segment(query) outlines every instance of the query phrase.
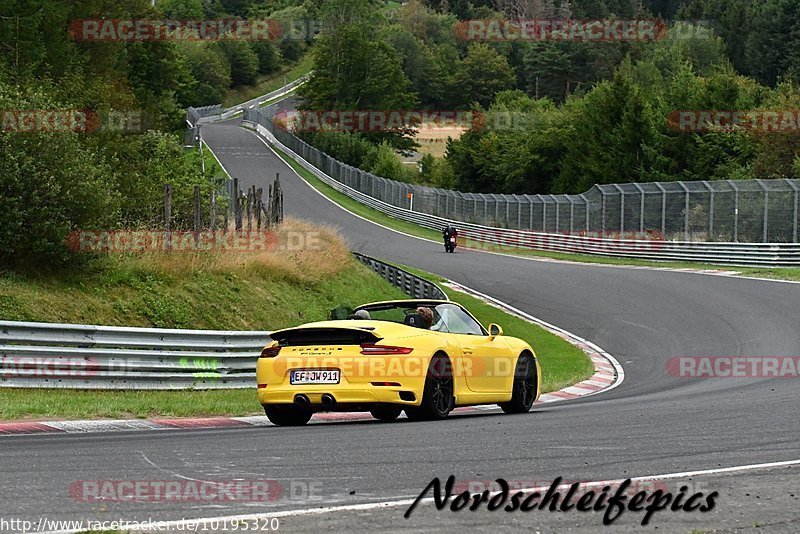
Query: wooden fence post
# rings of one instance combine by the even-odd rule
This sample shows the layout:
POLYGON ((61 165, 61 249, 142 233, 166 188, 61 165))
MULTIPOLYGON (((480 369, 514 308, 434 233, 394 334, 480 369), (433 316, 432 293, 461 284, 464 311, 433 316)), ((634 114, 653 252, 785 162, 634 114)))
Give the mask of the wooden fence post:
POLYGON ((171 218, 172 196, 172 186, 166 183, 164 191, 164 215, 165 221, 164 225, 165 229, 165 246, 167 250, 171 250, 171 218))
POLYGON ((262 228, 262 219, 263 199, 262 201, 263 189, 259 187, 256 192, 255 199, 255 207, 256 213, 257 229, 259 233, 262 228))
POLYGON ((210 221, 210 229, 213 234, 216 230, 217 206, 216 203, 216 190, 212 187, 211 194, 210 221))
POLYGON ((201 214, 201 207, 200 186, 195 184, 194 189, 194 233, 198 236, 202 229, 201 214))
POLYGON ((241 232, 242 228, 242 222, 241 199, 241 192, 239 189, 239 183, 238 178, 234 178, 233 193, 234 198, 230 199, 234 202, 234 208, 235 228, 236 232, 241 232))

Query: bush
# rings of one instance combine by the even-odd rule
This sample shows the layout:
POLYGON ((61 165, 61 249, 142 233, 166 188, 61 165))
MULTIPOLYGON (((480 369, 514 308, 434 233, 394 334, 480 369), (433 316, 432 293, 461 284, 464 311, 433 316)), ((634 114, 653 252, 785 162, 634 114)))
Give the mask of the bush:
MULTIPOLYGON (((115 197, 111 183, 112 169, 92 149, 81 144, 78 133, 26 133, 0 131, 0 187, 2 202, 0 213, 0 266, 34 263, 60 263, 68 256, 65 239, 69 231, 78 228, 102 227, 112 220, 115 213, 115 197)), ((0 84, 0 109, 69 109, 57 105, 38 95, 34 99, 6 98, 4 85, 0 84)))

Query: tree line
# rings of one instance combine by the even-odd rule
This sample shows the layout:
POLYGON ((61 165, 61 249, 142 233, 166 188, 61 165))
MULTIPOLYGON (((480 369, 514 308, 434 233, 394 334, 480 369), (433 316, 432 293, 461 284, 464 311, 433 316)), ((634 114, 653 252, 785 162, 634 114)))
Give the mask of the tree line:
POLYGON ((213 0, 160 0, 153 6, 149 0, 125 0, 120 2, 52 0, 8 0, 0 5, 0 111, 4 120, 0 135, 0 268, 39 265, 59 265, 70 259, 64 237, 73 229, 143 228, 163 223, 162 197, 165 183, 173 186, 173 228, 191 225, 193 186, 201 184, 203 200, 209 198, 211 187, 219 187, 220 177, 202 177, 198 155, 188 154, 181 145, 186 107, 219 103, 229 87, 256 82, 256 77, 276 71, 283 63, 298 59, 309 45, 304 40, 191 42, 187 41, 81 41, 68 34, 69 22, 84 19, 151 19, 190 20, 238 18, 267 18, 282 21, 313 17, 314 3, 213 0), (15 122, 20 112, 40 112, 50 110, 89 110, 93 113, 133 113, 146 118, 141 130, 131 133, 116 128, 92 132, 16 131, 15 122))
POLYGON ((412 0, 396 11, 381 10, 368 0, 342 0, 321 8, 326 30, 315 45, 315 74, 302 91, 302 110, 405 109, 473 110, 485 116, 485 123, 448 142, 444 160, 424 156, 418 170, 400 164, 396 154, 416 149, 412 130, 384 133, 322 132, 302 133, 306 140, 338 159, 392 179, 419 182, 471 192, 530 193, 580 193, 597 183, 800 177, 800 149, 797 128, 769 134, 743 130, 690 132, 677 131, 667 119, 678 110, 800 110, 800 89, 792 67, 798 64, 800 3, 790 0, 655 0, 634 3, 626 0, 412 0), (465 19, 544 18, 578 19, 584 18, 660 19, 668 31, 657 41, 580 42, 468 41, 459 38, 455 25, 465 19), (516 117, 509 125, 500 120, 503 115, 516 117))

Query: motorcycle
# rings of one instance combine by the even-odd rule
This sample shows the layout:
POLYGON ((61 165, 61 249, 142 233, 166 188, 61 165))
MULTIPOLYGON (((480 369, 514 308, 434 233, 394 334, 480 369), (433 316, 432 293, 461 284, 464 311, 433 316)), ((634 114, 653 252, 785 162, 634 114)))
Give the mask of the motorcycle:
POLYGON ((451 235, 450 237, 445 237, 444 242, 445 251, 448 253, 453 253, 456 247, 457 243, 457 239, 455 235, 451 235))

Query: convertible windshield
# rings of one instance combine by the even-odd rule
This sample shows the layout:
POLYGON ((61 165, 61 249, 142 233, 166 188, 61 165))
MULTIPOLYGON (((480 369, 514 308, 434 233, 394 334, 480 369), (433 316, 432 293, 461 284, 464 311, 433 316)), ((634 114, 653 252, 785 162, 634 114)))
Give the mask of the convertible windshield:
POLYGON ((457 334, 486 335, 481 325, 468 313, 459 306, 451 303, 431 303, 399 302, 392 303, 361 306, 356 310, 361 312, 361 318, 407 324, 417 326, 412 317, 419 315, 418 307, 428 308, 432 312, 433 318, 429 330, 457 334), (363 314, 367 312, 368 317, 363 314))

